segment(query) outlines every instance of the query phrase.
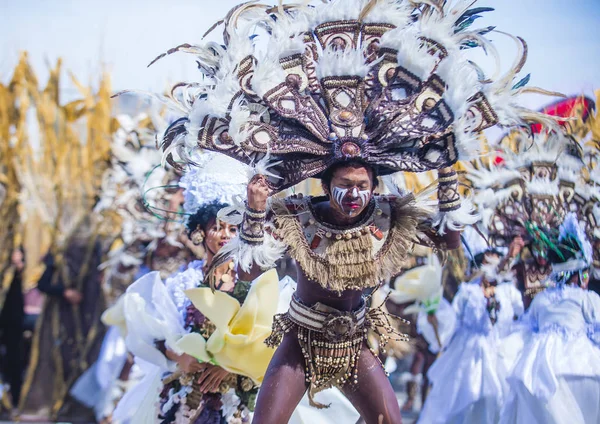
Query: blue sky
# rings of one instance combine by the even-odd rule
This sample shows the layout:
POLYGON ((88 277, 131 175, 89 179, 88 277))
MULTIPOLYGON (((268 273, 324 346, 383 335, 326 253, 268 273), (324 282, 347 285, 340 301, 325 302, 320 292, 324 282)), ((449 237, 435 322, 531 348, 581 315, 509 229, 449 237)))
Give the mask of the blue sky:
MULTIPOLYGON (((145 67, 155 56, 172 47, 185 42, 196 43, 208 27, 224 16, 229 9, 239 2, 232 0, 0 0, 0 79, 4 82, 8 79, 21 50, 28 50, 40 81, 46 81, 48 63, 54 63, 57 57, 63 57, 65 69, 71 70, 84 82, 94 81, 102 68, 111 71, 114 91, 128 88, 162 91, 169 82, 194 79, 196 74, 193 59, 184 55, 175 56, 161 60, 150 68, 145 67)), ((478 4, 497 8, 479 21, 481 26, 496 25, 498 29, 524 38, 529 43, 529 59, 524 71, 532 74, 531 84, 568 94, 590 93, 600 86, 600 0, 482 0, 478 4)), ((506 67, 512 61, 514 50, 512 42, 499 37, 494 37, 503 56, 507 58, 506 67)), ((528 106, 544 105, 549 99, 534 97, 525 100, 528 106)), ((74 93, 73 86, 64 78, 64 92, 67 98, 74 93)))

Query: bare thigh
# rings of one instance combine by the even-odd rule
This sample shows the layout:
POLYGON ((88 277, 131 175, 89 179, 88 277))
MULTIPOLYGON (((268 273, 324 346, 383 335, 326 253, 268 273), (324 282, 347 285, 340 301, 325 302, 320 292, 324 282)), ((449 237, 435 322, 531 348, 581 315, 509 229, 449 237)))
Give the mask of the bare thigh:
POLYGON ((259 391, 253 420, 253 424, 287 424, 296 407, 301 400, 308 387, 305 381, 304 360, 295 332, 290 332, 284 336, 282 342, 276 351, 270 363, 259 391))
POLYGON ((398 424, 402 423, 400 410, 395 393, 388 378, 377 359, 364 344, 363 349, 360 356, 358 370, 358 384, 354 385, 347 385, 343 388, 343 392, 361 415, 366 424, 398 424))

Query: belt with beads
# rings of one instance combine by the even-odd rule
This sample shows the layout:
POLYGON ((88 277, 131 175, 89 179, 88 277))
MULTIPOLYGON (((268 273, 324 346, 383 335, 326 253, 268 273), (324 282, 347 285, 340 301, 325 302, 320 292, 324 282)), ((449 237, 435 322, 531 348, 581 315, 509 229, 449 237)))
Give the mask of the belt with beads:
POLYGON ((357 328, 361 328, 365 322, 367 309, 364 302, 357 310, 349 312, 336 310, 330 307, 323 308, 327 310, 317 310, 316 307, 310 307, 303 304, 294 296, 291 302, 289 312, 290 319, 298 325, 313 331, 320 332, 331 332, 349 335, 353 334, 357 328))

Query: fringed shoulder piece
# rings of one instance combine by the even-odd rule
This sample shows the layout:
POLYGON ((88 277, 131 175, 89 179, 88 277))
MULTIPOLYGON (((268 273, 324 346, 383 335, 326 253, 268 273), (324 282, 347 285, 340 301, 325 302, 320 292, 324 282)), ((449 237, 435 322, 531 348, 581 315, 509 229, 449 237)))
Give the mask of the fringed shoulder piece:
POLYGON ((361 290, 366 288, 378 286, 381 282, 398 274, 412 247, 417 238, 418 225, 429 216, 425 210, 420 208, 411 194, 403 197, 375 197, 363 219, 352 227, 339 228, 320 221, 314 210, 314 205, 320 198, 303 197, 289 198, 273 203, 275 236, 285 244, 291 257, 296 260, 308 278, 318 283, 326 289, 338 292, 351 289, 361 290))

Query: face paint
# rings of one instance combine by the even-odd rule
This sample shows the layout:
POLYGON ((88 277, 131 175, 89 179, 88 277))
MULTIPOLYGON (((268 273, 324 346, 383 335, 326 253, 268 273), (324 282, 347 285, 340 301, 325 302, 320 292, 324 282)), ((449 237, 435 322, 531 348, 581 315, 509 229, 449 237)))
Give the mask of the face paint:
POLYGON ((344 189, 337 187, 333 187, 333 197, 336 203, 337 203, 341 208, 343 199, 346 195, 348 193, 348 189, 344 188, 344 189))
POLYGON ((352 210, 346 211, 343 204, 343 200, 348 194, 350 190, 346 188, 340 188, 334 185, 333 190, 333 199, 338 205, 342 211, 350 216, 355 215, 358 210, 362 210, 368 203, 370 199, 371 194, 370 190, 358 190, 355 186, 350 193, 350 200, 361 200, 361 205, 360 203, 361 208, 357 210, 352 210))

